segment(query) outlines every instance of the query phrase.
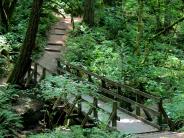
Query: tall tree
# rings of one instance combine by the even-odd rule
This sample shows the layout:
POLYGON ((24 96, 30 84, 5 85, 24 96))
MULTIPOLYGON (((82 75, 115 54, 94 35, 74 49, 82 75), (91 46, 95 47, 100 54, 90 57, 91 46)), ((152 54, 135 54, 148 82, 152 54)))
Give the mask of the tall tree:
POLYGON ((2 0, 0 0, 0 26, 1 26, 3 30, 0 32, 4 32, 3 33, 7 31, 8 29, 8 20, 6 12, 4 6, 4 1, 2 0))
POLYGON ((139 7, 137 13, 138 19, 137 32, 138 30, 136 40, 136 44, 134 52, 136 55, 140 55, 140 47, 142 42, 143 32, 143 28, 144 24, 143 23, 143 11, 144 5, 143 1, 145 0, 138 0, 138 3, 139 7))
POLYGON ((94 15, 95 9, 94 11, 95 5, 95 0, 85 0, 85 2, 84 7, 85 5, 84 10, 84 14, 83 21, 90 26, 93 26, 94 24, 94 15))
POLYGON ((5 0, 7 1, 3 0, 0 0, 0 27, 1 25, 3 29, 3 33, 7 32, 8 30, 9 22, 13 14, 13 12, 15 8, 18 1, 19 0, 5 0))
POLYGON ((24 79, 25 75, 29 68, 31 64, 31 58, 32 52, 35 46, 36 36, 38 29, 40 17, 42 4, 43 4, 43 0, 33 0, 32 9, 29 23, 25 38, 21 49, 19 57, 17 61, 13 70, 8 79, 8 83, 15 84, 21 84, 22 80, 24 79))

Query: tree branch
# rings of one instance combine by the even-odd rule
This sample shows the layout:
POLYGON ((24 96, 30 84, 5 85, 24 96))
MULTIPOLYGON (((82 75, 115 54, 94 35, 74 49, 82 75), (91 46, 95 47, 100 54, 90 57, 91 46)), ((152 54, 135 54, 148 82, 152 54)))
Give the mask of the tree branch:
MULTIPOLYGON (((184 19, 184 17, 179 18, 176 22, 175 22, 169 26, 165 28, 158 33, 153 36, 154 37, 149 38, 149 42, 150 41, 156 38, 167 31, 168 30, 170 29, 177 24, 183 21, 184 19)), ((184 1, 184 0, 183 0, 183 1, 184 1)))

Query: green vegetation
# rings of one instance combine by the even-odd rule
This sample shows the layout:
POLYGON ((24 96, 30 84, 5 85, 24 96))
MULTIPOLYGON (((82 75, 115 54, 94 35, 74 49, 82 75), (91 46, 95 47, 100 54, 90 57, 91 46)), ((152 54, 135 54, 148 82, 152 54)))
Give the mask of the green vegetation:
MULTIPOLYGON (((40 116, 37 125, 41 127, 40 134, 34 133, 29 138, 62 137, 82 138, 84 137, 91 138, 95 137, 104 138, 128 137, 116 131, 113 132, 102 129, 104 124, 100 124, 91 129, 83 129, 77 126, 69 126, 69 130, 65 130, 59 125, 66 125, 54 120, 57 116, 58 110, 53 108, 58 101, 65 98, 69 95, 94 95, 100 97, 97 93, 98 88, 84 81, 80 81, 76 78, 70 75, 60 76, 58 75, 54 76, 48 75, 44 80, 33 86, 34 80, 30 79, 30 84, 27 84, 26 78, 29 74, 32 59, 35 60, 42 56, 44 49, 47 44, 47 38, 49 30, 53 24, 59 21, 58 15, 64 18, 66 14, 70 14, 73 28, 69 33, 66 43, 67 50, 63 58, 70 63, 78 65, 83 68, 114 81, 122 83, 144 92, 153 94, 163 98, 164 109, 169 117, 174 123, 174 129, 180 131, 184 131, 184 69, 184 50, 183 46, 184 40, 184 21, 183 12, 184 0, 177 1, 171 0, 113 0, 49 0, 33 0, 29 1, 25 0, 0 0, 0 80, 9 77, 8 84, 4 85, 0 85, 0 138, 9 137, 17 137, 24 132, 24 116, 17 113, 13 110, 21 96, 27 96, 42 103, 43 107, 37 112, 40 116), (84 20, 79 23, 74 23, 74 17, 80 17, 84 20)), ((144 98, 141 104, 150 104, 150 106, 154 106, 152 102, 144 98)), ((28 126, 36 129, 38 126, 28 126)), ((64 116, 60 121, 65 121, 64 116)), ((114 88, 108 87, 109 91, 114 88)), ((32 129, 29 134, 32 134, 32 129)))
POLYGON ((184 54, 182 46, 183 41, 182 40, 184 23, 180 22, 175 26, 170 27, 168 30, 164 29, 176 21, 181 17, 181 11, 178 9, 179 5, 183 5, 182 1, 178 3, 172 2, 170 1, 167 6, 171 8, 172 6, 172 10, 165 8, 164 2, 160 2, 153 6, 154 0, 149 2, 144 2, 144 8, 142 25, 144 26, 144 32, 139 40, 137 40, 137 17, 136 11, 141 10, 137 8, 137 2, 129 1, 122 3, 118 3, 112 7, 104 7, 96 17, 95 27, 89 27, 83 23, 77 25, 76 29, 70 33, 70 36, 67 42, 68 51, 65 56, 66 60, 82 66, 100 75, 105 76, 116 81, 123 83, 147 92, 162 96, 165 100, 165 107, 170 117, 176 122, 180 122, 179 124, 180 128, 183 123, 183 108, 182 104, 184 87, 183 86, 184 78, 183 80, 184 70, 184 54), (136 54, 136 42, 141 40, 139 48, 140 53, 136 54), (169 17, 165 15, 166 9, 172 16, 169 17), (159 13, 159 15, 155 15, 154 9, 159 13), (160 22, 160 26, 156 26, 158 22, 160 22), (158 35, 163 30, 165 31, 159 35, 158 35), (124 5, 122 10, 122 4, 124 5), (169 22, 165 21, 169 19, 169 22))
POLYGON ((12 106, 12 103, 14 99, 15 98, 12 98, 17 96, 17 91, 15 89, 6 87, 0 87, 0 137, 8 137, 17 136, 17 131, 21 130, 23 128, 22 123, 21 117, 16 114, 14 110, 13 112, 12 106))
POLYGON ((101 138, 127 138, 130 136, 122 134, 118 132, 109 132, 105 130, 102 130, 97 128, 87 129, 83 129, 79 126, 75 126, 70 129, 66 131, 65 129, 65 131, 60 128, 55 128, 57 129, 52 132, 35 135, 30 136, 30 138, 70 138, 68 137, 73 138, 98 138, 96 137, 101 138))

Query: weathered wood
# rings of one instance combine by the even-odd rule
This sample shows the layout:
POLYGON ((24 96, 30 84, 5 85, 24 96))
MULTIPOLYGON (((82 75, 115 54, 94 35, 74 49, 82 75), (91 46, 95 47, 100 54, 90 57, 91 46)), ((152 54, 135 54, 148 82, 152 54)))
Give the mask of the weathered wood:
POLYGON ((127 110, 122 108, 118 108, 119 110, 127 114, 140 120, 147 124, 148 124, 156 128, 160 129, 160 126, 143 118, 143 117, 135 115, 134 113, 130 112, 127 110))
POLYGON ((138 103, 128 98, 121 95, 116 94, 116 95, 113 94, 115 93, 111 91, 106 89, 101 88, 101 91, 102 89, 104 93, 111 94, 112 96, 116 96, 116 98, 124 101, 132 104, 136 104, 135 105, 147 110, 151 111, 152 113, 158 116, 161 114, 159 112, 154 110, 150 108, 145 106, 145 105, 138 103))
POLYGON ((158 104, 158 109, 160 113, 160 115, 158 117, 158 123, 160 127, 160 130, 162 130, 162 109, 161 111, 162 105, 162 100, 160 100, 160 102, 158 104))
POLYGON ((113 103, 113 106, 112 113, 111 113, 107 122, 106 128, 108 128, 110 123, 112 122, 112 127, 116 127, 117 125, 116 119, 118 118, 116 118, 117 114, 117 109, 116 104, 113 103))
POLYGON ((117 127, 117 110, 118 106, 117 102, 113 102, 113 109, 112 110, 113 114, 112 123, 112 127, 117 127))
POLYGON ((79 102, 78 103, 78 113, 81 114, 82 112, 82 98, 81 94, 78 98, 79 102))
MULTIPOLYGON (((156 101, 156 102, 160 101, 161 98, 157 96, 147 93, 141 91, 137 89, 135 89, 129 86, 115 82, 111 80, 109 80, 104 77, 100 76, 96 74, 83 69, 83 68, 76 66, 73 65, 69 63, 62 61, 61 60, 61 64, 62 64, 69 67, 70 69, 79 71, 88 76, 88 82, 96 84, 92 79, 92 77, 100 81, 101 81, 100 91, 102 90, 103 94, 108 95, 110 95, 110 97, 114 97, 114 100, 122 102, 123 101, 124 101, 123 103, 131 104, 136 105, 136 113, 139 117, 141 115, 140 111, 141 107, 145 113, 145 114, 150 122, 152 119, 150 115, 149 112, 151 112, 156 115, 159 116, 160 114, 161 113, 149 107, 147 107, 143 104, 145 103, 139 103, 140 97, 146 99, 152 99, 156 101), (122 90, 124 90, 124 92, 134 94, 136 95, 136 101, 133 100, 135 99, 131 99, 127 97, 126 97, 121 94, 122 90), (106 85, 108 85, 114 89, 115 88, 117 88, 118 92, 116 93, 111 90, 108 90, 107 88, 108 86, 106 85), (101 88, 102 87, 104 88, 101 88)), ((80 80, 84 79, 82 75, 81 77, 79 77, 80 80)), ((74 75, 76 74, 73 74, 70 72, 73 76, 74 75)), ((78 74, 77 76, 79 76, 78 74)))
MULTIPOLYGON (((83 69, 83 68, 76 66, 75 66, 71 64, 66 62, 67 61, 61 61, 60 59, 61 64, 63 64, 70 67, 70 68, 74 68, 73 69, 82 71, 83 73, 89 76, 89 75, 95 77, 97 79, 102 80, 109 84, 110 84, 115 87, 122 87, 120 88, 131 90, 131 92, 136 93, 134 94, 138 94, 146 98, 150 98, 155 100, 158 101, 160 100, 160 97, 159 96, 155 96, 155 95, 143 92, 137 89, 132 88, 132 87, 119 83, 120 82, 115 82, 106 78, 102 76, 100 76, 96 74, 83 69)), ((58 58, 57 60, 59 60, 58 58)))
MULTIPOLYGON (((140 116, 141 110, 140 112, 140 107, 138 106, 136 106, 136 115, 139 116, 140 116)), ((141 100, 138 94, 136 94, 136 101, 137 103, 141 100)))
POLYGON ((67 115, 70 116, 74 109, 80 98, 80 96, 77 96, 73 102, 73 104, 69 111, 67 115))
POLYGON ((39 82, 44 79, 45 79, 46 75, 46 68, 43 68, 42 70, 42 74, 40 78, 39 82))
POLYGON ((94 117, 97 121, 98 119, 98 109, 97 111, 98 105, 98 100, 95 96, 93 99, 93 106, 95 107, 93 113, 94 113, 94 117))
POLYGON ((34 72, 33 70, 34 74, 34 82, 36 85, 37 81, 37 63, 34 63, 34 72))
POLYGON ((26 80, 25 87, 27 87, 28 86, 30 82, 33 77, 34 73, 34 72, 33 70, 30 74, 31 68, 28 72, 28 75, 26 80))
POLYGON ((85 117, 82 122, 81 125, 81 127, 84 127, 89 118, 89 114, 90 116, 93 111, 93 107, 91 107, 88 112, 85 116, 85 117))

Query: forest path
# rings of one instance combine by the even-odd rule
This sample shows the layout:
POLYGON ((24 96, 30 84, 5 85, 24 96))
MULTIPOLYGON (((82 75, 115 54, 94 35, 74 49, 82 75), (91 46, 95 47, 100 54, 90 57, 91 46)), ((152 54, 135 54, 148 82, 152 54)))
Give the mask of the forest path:
MULTIPOLYGON (((63 18, 52 27, 49 33, 47 46, 45 49, 44 55, 36 62, 39 64, 43 67, 52 72, 56 72, 57 70, 57 65, 56 58, 60 58, 65 52, 66 49, 65 44, 65 40, 66 42, 68 32, 72 29, 71 20, 72 19, 68 17, 64 19, 63 18)), ((117 121, 117 124, 118 130, 127 133, 137 133, 154 132, 159 130, 155 128, 123 112, 119 111, 118 110, 118 115, 121 117, 120 121, 117 121)), ((79 18, 75 18, 74 21, 76 22, 82 20, 79 18)), ((106 106, 106 110, 111 110, 111 107, 106 106)), ((102 102, 104 104, 100 104, 103 106, 107 104, 106 102, 106 104, 102 102)), ((89 96, 87 100, 91 100, 89 98, 89 96)), ((103 119, 103 116, 100 117, 103 119)))
MULTIPOLYGON (((65 52, 66 49, 65 44, 65 40, 66 42, 68 32, 72 29, 71 20, 70 16, 64 19, 62 18, 61 17, 60 21, 55 24, 51 29, 48 36, 48 41, 47 46, 43 55, 37 62, 43 67, 52 72, 56 72, 57 70, 57 65, 56 58, 60 58, 65 52)), ((118 110, 118 116, 120 117, 120 121, 117 121, 117 129, 122 132, 127 133, 147 133, 148 131, 148 134, 141 134, 135 135, 135 137, 142 138, 157 138, 166 137, 170 138, 170 137, 174 138, 176 137, 177 138, 184 137, 184 135, 182 134, 174 134, 170 132, 155 132, 159 129, 157 129, 133 117, 125 113, 118 110)), ((109 104, 101 101, 98 106, 101 106, 108 109, 105 110, 111 110, 111 107, 105 106, 109 104)), ((89 96, 85 96, 85 100, 91 101, 91 99, 89 96)), ((77 22, 81 20, 80 18, 75 18, 74 22, 77 22)), ((100 117, 103 119, 103 116, 100 117)))
MULTIPOLYGON (((67 18, 61 18, 59 22, 58 22, 54 25, 53 26, 49 32, 47 46, 45 49, 45 51, 42 57, 37 61, 40 65, 44 67, 48 70, 52 72, 56 72, 57 67, 56 58, 60 58, 64 53, 66 49, 65 45, 65 41, 67 37, 68 32, 71 30, 72 30, 71 19, 70 17, 65 17, 67 18)), ((80 21, 80 18, 74 18, 75 23, 76 22, 80 21)))

